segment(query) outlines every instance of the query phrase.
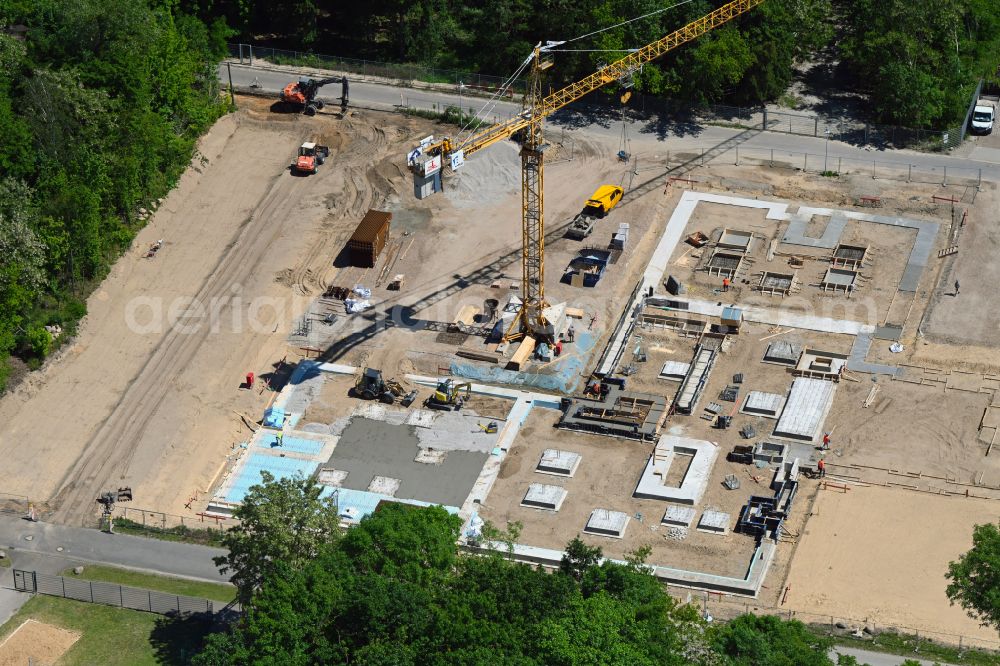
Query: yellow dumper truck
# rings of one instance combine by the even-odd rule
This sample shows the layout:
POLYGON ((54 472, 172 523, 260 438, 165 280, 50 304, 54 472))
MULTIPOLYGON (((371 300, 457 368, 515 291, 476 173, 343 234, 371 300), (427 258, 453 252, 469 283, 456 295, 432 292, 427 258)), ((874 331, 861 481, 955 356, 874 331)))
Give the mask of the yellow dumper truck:
POLYGON ((623 188, 613 185, 601 185, 587 201, 583 210, 573 220, 567 233, 568 237, 581 240, 589 236, 593 230, 597 220, 606 216, 620 201, 623 195, 623 188))

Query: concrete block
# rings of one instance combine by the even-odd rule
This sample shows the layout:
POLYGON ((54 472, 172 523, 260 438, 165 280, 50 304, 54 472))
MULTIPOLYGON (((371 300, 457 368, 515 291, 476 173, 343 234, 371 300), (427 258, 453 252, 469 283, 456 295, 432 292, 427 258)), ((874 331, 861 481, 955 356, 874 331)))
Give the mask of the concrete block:
POLYGON ((724 534, 728 533, 731 519, 730 514, 712 510, 707 510, 703 512, 697 528, 700 531, 717 534, 724 534))
POLYGON ((570 477, 574 476, 582 458, 580 454, 572 452, 553 449, 546 449, 543 452, 535 471, 539 473, 566 477, 570 477))
POLYGON ((568 492, 563 488, 558 486, 532 483, 529 487, 520 505, 529 508, 547 509, 554 512, 559 510, 568 492))
POLYGON ((595 509, 591 514, 583 531, 588 534, 618 538, 623 538, 626 529, 630 520, 630 516, 622 512, 612 511, 605 509, 595 509))
POLYGON ((837 385, 828 380, 799 377, 794 380, 782 413, 774 432, 774 436, 806 441, 814 441, 821 431, 832 404, 837 385))
POLYGON ((693 521, 696 514, 696 509, 689 507, 672 505, 668 506, 661 521, 664 525, 685 527, 689 527, 693 521))
POLYGON ((392 497, 394 497, 401 484, 401 480, 389 477, 381 476, 374 476, 368 487, 368 491, 392 497))
POLYGON ((699 502, 707 486, 719 449, 718 445, 712 442, 668 435, 662 435, 649 459, 633 495, 638 498, 663 500, 692 505, 699 502), (677 453, 693 456, 679 487, 669 487, 663 484, 677 453))
POLYGON ((777 419, 785 403, 785 396, 778 394, 774 394, 757 391, 749 391, 740 412, 746 414, 768 418, 777 419))

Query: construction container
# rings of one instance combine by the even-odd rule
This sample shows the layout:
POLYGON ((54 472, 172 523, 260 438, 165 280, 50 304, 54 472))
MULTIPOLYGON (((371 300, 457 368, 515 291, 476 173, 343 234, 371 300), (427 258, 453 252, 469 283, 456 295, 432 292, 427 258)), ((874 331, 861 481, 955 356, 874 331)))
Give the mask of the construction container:
POLYGON ((349 252, 351 264, 360 267, 374 267, 381 252, 386 244, 392 217, 392 213, 373 210, 368 211, 358 226, 347 245, 349 252))

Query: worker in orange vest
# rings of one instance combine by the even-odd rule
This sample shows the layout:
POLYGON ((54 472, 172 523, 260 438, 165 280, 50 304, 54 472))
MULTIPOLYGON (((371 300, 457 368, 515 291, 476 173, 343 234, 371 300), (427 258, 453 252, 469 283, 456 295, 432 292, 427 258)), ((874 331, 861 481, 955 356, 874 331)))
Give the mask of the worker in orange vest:
POLYGON ((826 473, 826 465, 824 459, 820 459, 817 464, 818 471, 821 478, 825 477, 826 473))
POLYGON ((730 279, 728 278, 724 278, 723 281, 723 292, 728 292, 730 287, 730 279))

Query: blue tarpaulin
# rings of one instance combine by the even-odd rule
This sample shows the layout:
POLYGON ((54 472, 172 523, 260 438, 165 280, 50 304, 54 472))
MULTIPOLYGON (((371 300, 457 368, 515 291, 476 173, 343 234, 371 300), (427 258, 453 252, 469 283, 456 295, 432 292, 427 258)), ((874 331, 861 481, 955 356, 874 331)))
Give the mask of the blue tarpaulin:
POLYGON ((283 408, 279 407, 273 407, 266 410, 264 416, 263 425, 267 427, 280 429, 283 428, 285 420, 285 412, 283 408))

